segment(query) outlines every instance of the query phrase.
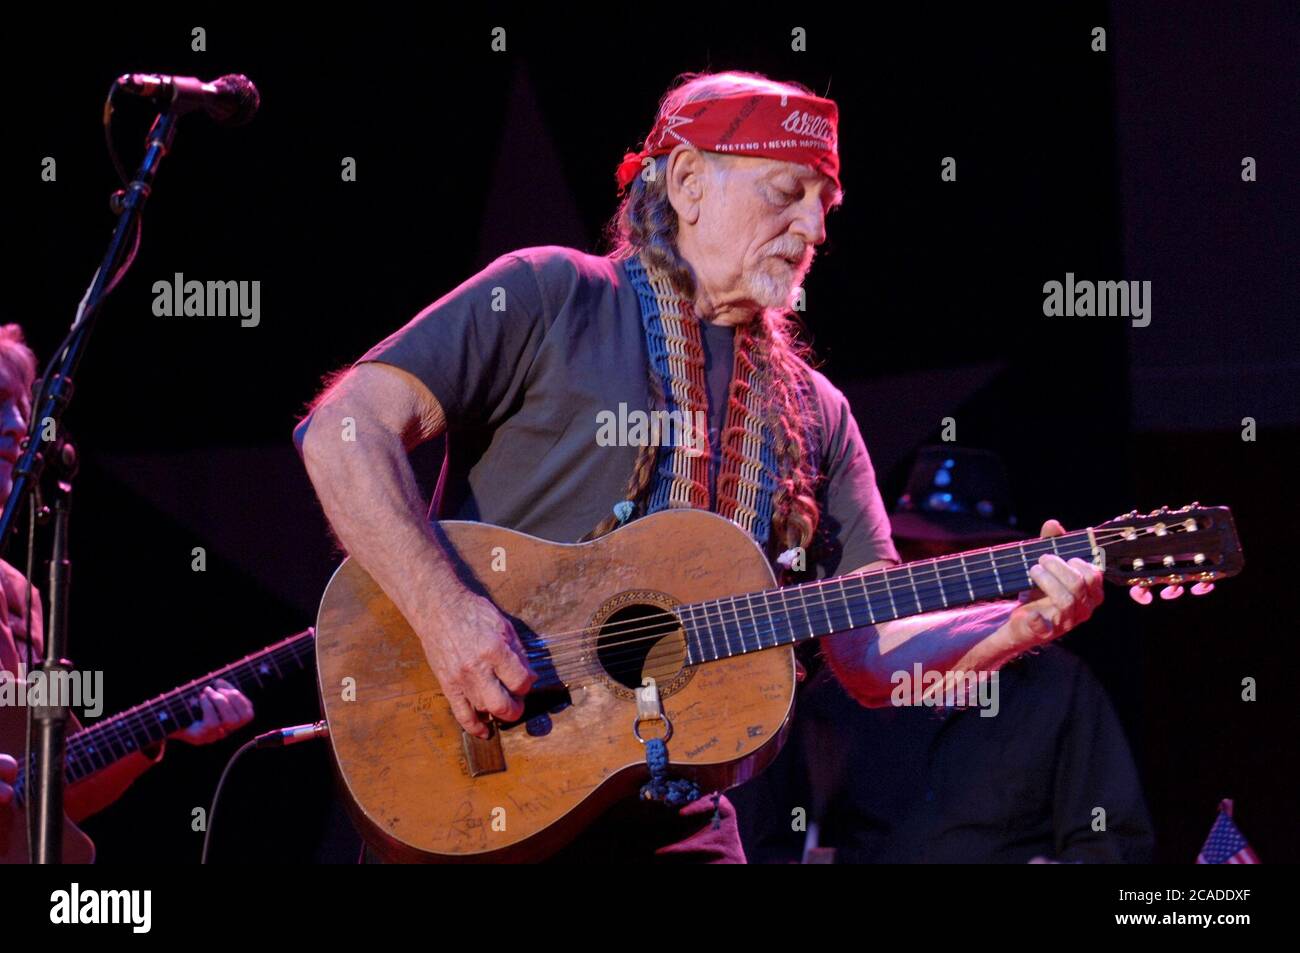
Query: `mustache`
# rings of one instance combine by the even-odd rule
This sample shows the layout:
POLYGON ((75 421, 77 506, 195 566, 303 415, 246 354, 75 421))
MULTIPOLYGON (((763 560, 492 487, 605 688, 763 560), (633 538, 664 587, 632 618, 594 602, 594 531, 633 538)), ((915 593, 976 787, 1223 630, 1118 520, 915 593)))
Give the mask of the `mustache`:
POLYGON ((785 238, 772 243, 768 248, 765 254, 785 258, 797 258, 803 268, 810 266, 815 255, 815 247, 794 238, 785 238))

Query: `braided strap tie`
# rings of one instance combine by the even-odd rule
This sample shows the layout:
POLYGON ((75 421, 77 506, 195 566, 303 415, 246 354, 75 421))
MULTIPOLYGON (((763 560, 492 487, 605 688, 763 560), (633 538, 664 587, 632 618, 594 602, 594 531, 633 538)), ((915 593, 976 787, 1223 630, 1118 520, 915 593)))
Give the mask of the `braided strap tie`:
POLYGON ((645 746, 647 764, 650 774, 650 780, 640 788, 640 797, 644 800, 661 802, 670 807, 680 807, 699 799, 701 794, 698 788, 693 782, 679 779, 671 780, 667 779, 668 757, 667 747, 662 738, 654 738, 646 741, 645 746))

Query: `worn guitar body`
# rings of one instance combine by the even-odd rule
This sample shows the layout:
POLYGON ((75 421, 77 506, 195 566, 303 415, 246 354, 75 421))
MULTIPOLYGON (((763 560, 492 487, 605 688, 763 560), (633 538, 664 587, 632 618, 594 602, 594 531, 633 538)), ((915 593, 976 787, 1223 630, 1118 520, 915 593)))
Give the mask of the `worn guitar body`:
POLYGON ((791 644, 913 616, 1010 596, 1035 588, 1030 568, 1045 556, 1092 561, 1107 581, 1137 591, 1165 585, 1164 598, 1178 597, 1185 582, 1200 596, 1242 569, 1243 559, 1230 510, 1193 504, 1178 510, 1136 511, 1087 529, 779 588, 760 549, 733 522, 699 509, 670 510, 643 517, 590 544, 555 544, 483 523, 438 523, 467 583, 476 586, 512 620, 539 680, 525 701, 529 708, 519 723, 498 726, 487 743, 463 734, 427 664, 421 644, 393 605, 359 566, 345 562, 331 581, 322 603, 316 637, 320 688, 340 775, 364 836, 387 858, 406 861, 523 860, 541 858, 566 844, 611 803, 633 796, 648 775, 644 751, 634 732, 668 741, 672 775, 693 780, 706 792, 740 784, 771 762, 784 736, 795 689, 791 644), (645 678, 653 688, 637 696, 645 678))
MULTIPOLYGON (((629 662, 613 632, 638 628, 627 620, 677 605, 776 585, 764 554, 735 523, 703 510, 672 510, 638 520, 601 539, 583 544, 557 544, 487 524, 443 521, 446 540, 489 598, 526 634, 576 633, 572 647, 552 652, 553 668, 568 689, 566 698, 495 732, 491 745, 467 743, 428 665, 421 644, 397 609, 355 560, 343 563, 325 592, 317 624, 317 655, 321 694, 339 772, 366 840, 387 859, 401 861, 524 861, 542 858, 564 846, 612 803, 635 796, 648 777, 644 748, 632 732, 639 708, 633 689, 641 675, 653 675, 673 732, 668 744, 672 776, 692 779, 705 793, 739 784, 764 768, 779 751, 791 711, 795 685, 793 651, 786 647, 686 666, 681 629, 651 640, 649 655, 629 662)), ((662 737, 662 721, 641 724, 644 737, 662 737)))
MULTIPOLYGON (((0 864, 24 864, 29 862, 26 819, 22 807, 11 804, 0 810, 0 864)), ((0 706, 0 751, 14 757, 21 763, 26 746, 26 708, 21 706, 0 706)), ((88 836, 64 814, 63 845, 63 863, 92 863, 95 855, 94 845, 88 836)), ((78 728, 75 718, 70 720, 68 727, 69 734, 78 728)))

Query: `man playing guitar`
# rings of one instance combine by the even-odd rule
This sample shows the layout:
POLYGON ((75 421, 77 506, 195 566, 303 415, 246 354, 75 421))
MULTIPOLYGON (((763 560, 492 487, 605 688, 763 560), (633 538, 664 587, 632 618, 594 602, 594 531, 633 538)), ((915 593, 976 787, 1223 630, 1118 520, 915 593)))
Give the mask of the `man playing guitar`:
MULTIPOLYGON (((714 510, 749 532, 787 583, 894 565, 898 559, 867 451, 843 394, 806 362, 789 315, 791 302, 826 234, 826 214, 841 201, 835 104, 803 88, 745 72, 691 76, 668 92, 641 152, 627 155, 617 177, 626 194, 611 229, 614 251, 602 258, 558 247, 524 249, 502 257, 377 345, 323 393, 295 434, 306 468, 337 537, 409 622, 461 728, 480 739, 490 735, 485 718, 516 720, 536 676, 508 619, 460 579, 427 516, 406 454, 412 447, 447 433, 451 478, 440 516, 479 520, 565 543, 594 538, 640 516, 683 505, 714 510), (684 436, 664 442, 661 428, 638 426, 645 407, 686 426, 684 436)), ((921 662, 927 670, 994 670, 1027 650, 1061 636, 1088 618, 1102 598, 1102 576, 1086 561, 1046 555, 1031 570, 1037 597, 901 619, 828 637, 823 648, 839 681, 864 706, 888 705, 892 673, 921 662)), ((679 811, 626 817, 580 838, 570 857, 744 861, 732 810, 724 797, 698 799, 679 811)), ((1049 520, 1042 534, 1061 535, 1064 528, 1049 520)))

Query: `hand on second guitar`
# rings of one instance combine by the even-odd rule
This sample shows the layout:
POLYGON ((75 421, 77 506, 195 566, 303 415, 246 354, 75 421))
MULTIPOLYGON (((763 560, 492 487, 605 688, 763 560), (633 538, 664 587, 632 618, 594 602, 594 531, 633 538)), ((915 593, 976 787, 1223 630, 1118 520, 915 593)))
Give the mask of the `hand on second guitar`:
MULTIPOLYGON (((197 700, 203 717, 187 727, 172 733, 169 737, 194 745, 203 745, 217 742, 250 722, 254 714, 252 703, 245 695, 225 680, 220 679, 204 688, 197 700)), ((12 755, 0 752, 0 806, 10 804, 13 797, 13 784, 17 775, 17 761, 12 755)))
POLYGON ((254 710, 251 701, 241 692, 224 679, 219 679, 205 687, 198 698, 202 718, 183 729, 172 733, 169 737, 194 745, 204 745, 218 741, 252 721, 254 710))

